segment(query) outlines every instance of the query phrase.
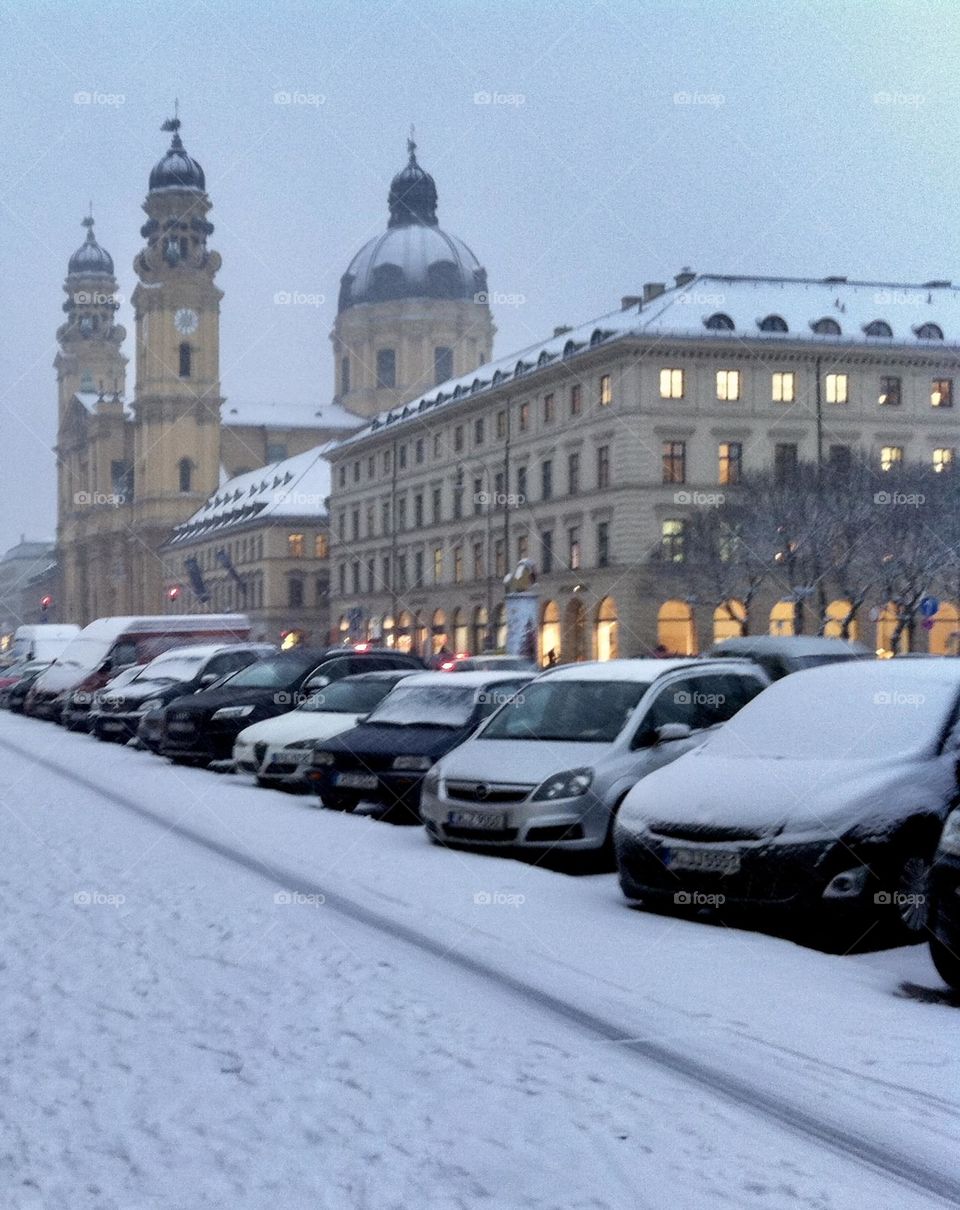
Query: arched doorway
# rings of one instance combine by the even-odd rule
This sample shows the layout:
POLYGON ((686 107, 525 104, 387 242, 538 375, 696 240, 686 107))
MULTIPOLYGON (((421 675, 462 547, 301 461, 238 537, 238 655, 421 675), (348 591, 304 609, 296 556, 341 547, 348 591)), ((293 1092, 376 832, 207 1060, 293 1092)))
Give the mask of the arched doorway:
POLYGON ((393 616, 388 614, 383 618, 382 629, 382 637, 384 645, 388 647, 394 647, 396 643, 396 636, 394 632, 394 620, 393 616))
POLYGON ((409 611, 404 610, 399 615, 398 623, 396 631, 396 645, 399 650, 405 652, 410 652, 413 646, 412 619, 411 615, 409 611))
POLYGON ((544 605, 541 613, 539 658, 542 665, 546 665, 552 651, 556 663, 560 661, 562 649, 560 617, 559 609, 556 603, 548 600, 544 605))
POLYGON ((937 613, 932 620, 932 625, 928 633, 928 649, 931 654, 955 656, 960 653, 960 610, 951 602, 942 602, 937 613))
POLYGON ((795 631, 795 606, 792 601, 782 600, 776 603, 771 610, 770 617, 769 634, 778 636, 793 635, 795 631))
POLYGON ((899 638, 895 652, 893 646, 893 639, 898 623, 898 610, 895 604, 888 602, 878 614, 876 629, 876 644, 877 654, 884 657, 889 657, 895 654, 905 654, 909 649, 909 635, 908 628, 904 626, 899 638))
POLYGON ((416 611, 413 616, 413 645, 412 649, 414 653, 422 658, 426 658, 429 654, 428 649, 428 630, 420 611, 416 611))
POLYGON ((467 652, 469 648, 469 629, 466 619, 466 612, 459 607, 453 611, 452 620, 452 626, 453 648, 455 653, 467 652))
POLYGON ((693 611, 690 604, 680 599, 670 599, 663 603, 657 613, 657 644, 671 654, 680 655, 694 654, 698 651, 693 611))
POLYGON ((338 625, 338 642, 346 645, 349 641, 349 622, 345 615, 341 615, 338 625))
POLYGON ((743 635, 747 617, 745 605, 737 599, 729 599, 722 604, 716 607, 713 614, 713 641, 716 643, 728 638, 740 637, 743 635))
POLYGON ((569 649, 571 661, 580 662, 588 660, 587 641, 587 626, 586 609, 582 601, 575 596, 570 602, 566 611, 566 620, 567 634, 569 638, 569 649))
POLYGON ((605 597, 599 602, 594 615, 594 648, 597 660, 604 661, 617 658, 619 653, 619 626, 615 598, 605 597))
POLYGON ((433 615, 430 640, 432 649, 431 653, 435 655, 445 646, 450 651, 446 626, 446 613, 441 609, 436 609, 433 615))
POLYGON ((494 644, 497 651, 501 652, 505 651, 507 639, 506 608, 505 604, 501 603, 495 607, 493 617, 494 644))
POLYGON ((472 626, 473 634, 470 649, 473 654, 482 653, 485 649, 488 625, 488 612, 486 606, 476 606, 473 612, 473 621, 472 626))
MULTIPOLYGON (((825 613, 826 620, 823 633, 824 637, 837 638, 843 638, 843 623, 850 613, 851 607, 851 601, 844 599, 837 599, 832 601, 827 605, 825 613)), ((855 615, 848 624, 846 638, 853 641, 858 639, 859 629, 855 615)))

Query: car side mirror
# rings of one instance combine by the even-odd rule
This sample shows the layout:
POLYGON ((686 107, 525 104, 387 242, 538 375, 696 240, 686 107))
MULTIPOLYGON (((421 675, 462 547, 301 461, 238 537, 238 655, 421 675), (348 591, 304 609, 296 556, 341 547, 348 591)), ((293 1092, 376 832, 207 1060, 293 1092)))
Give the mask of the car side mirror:
POLYGON ((202 675, 199 683, 201 687, 208 687, 220 679, 219 675, 215 673, 209 672, 202 675))
POLYGON ((330 678, 326 676, 320 675, 309 680, 304 687, 304 691, 309 694, 319 691, 328 686, 331 682, 330 678))
POLYGON ((676 740, 688 738, 693 733, 691 728, 687 723, 674 722, 663 724, 656 729, 657 743, 664 743, 676 740))
POLYGON ((99 670, 102 673, 107 673, 113 670, 113 660, 107 657, 102 663, 99 670))

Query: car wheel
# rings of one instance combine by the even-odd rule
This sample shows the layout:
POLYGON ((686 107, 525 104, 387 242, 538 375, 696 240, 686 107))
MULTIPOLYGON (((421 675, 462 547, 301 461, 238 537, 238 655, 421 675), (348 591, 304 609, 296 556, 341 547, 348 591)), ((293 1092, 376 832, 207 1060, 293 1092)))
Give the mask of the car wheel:
POLYGON ((348 813, 354 811, 360 801, 353 796, 335 793, 336 792, 328 792, 321 796, 321 805, 329 809, 348 813))
POLYGON ((916 943, 926 938, 929 912, 929 886, 933 852, 929 846, 914 841, 893 864, 884 889, 875 896, 875 901, 881 908, 885 921, 897 939, 903 943, 916 943))
POLYGON ((930 938, 930 955, 937 972, 950 987, 956 990, 960 990, 960 955, 935 935, 930 938))

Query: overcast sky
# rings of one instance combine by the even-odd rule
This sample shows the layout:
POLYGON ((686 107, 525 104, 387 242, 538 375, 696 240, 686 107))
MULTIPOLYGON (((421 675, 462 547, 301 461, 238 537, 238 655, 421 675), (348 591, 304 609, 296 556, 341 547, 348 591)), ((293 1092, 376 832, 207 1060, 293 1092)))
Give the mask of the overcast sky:
MULTIPOLYGON (((960 5, 916 2, 682 3, 437 1, 218 3, 214 0, 42 3, 1 0, 3 170, 0 175, 0 401, 3 410, 0 552, 20 538, 53 536, 55 525, 55 352, 67 258, 82 241, 81 217, 92 198, 98 239, 114 256, 122 296, 130 298, 148 172, 170 141, 158 128, 179 96, 185 146, 205 168, 223 287, 221 372, 224 396, 237 401, 280 400, 319 406, 332 396, 331 329, 340 277, 358 246, 385 226, 389 179, 404 164, 407 129, 415 122, 420 161, 438 181, 440 225, 465 240, 488 270, 490 290, 511 300, 494 305, 498 356, 618 306, 620 297, 689 266, 701 271, 857 277, 898 281, 960 278, 957 256, 960 92, 957 81, 960 5), (320 304, 277 305, 278 291, 323 297, 320 304)), ((132 312, 127 301, 120 311, 132 357, 132 312)))

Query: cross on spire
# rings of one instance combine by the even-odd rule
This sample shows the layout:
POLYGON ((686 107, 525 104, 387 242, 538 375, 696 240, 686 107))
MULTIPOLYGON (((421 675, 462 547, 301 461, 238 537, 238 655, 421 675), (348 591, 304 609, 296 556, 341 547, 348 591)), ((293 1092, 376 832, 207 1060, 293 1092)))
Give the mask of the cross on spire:
POLYGON ((407 148, 411 161, 415 161, 415 154, 417 147, 415 140, 415 126, 411 123, 410 130, 407 142, 407 148))

